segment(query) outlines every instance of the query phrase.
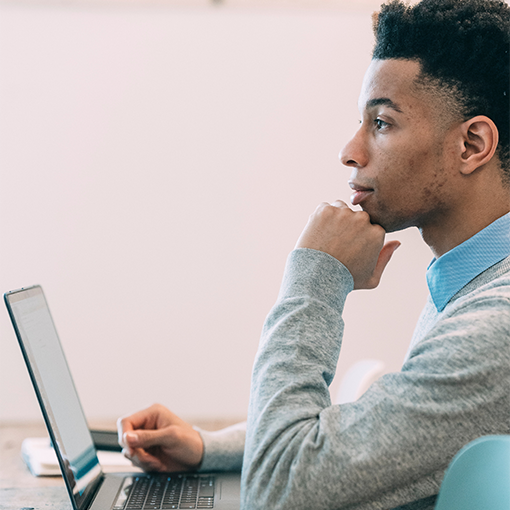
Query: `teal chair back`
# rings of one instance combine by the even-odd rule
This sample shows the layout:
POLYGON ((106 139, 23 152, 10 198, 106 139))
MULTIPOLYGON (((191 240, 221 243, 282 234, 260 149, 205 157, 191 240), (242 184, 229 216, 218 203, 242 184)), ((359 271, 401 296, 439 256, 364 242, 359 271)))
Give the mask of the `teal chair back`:
POLYGON ((483 436, 471 442, 459 451, 450 464, 443 480, 436 504, 435 510, 510 510, 510 436, 503 435, 499 436, 483 436))

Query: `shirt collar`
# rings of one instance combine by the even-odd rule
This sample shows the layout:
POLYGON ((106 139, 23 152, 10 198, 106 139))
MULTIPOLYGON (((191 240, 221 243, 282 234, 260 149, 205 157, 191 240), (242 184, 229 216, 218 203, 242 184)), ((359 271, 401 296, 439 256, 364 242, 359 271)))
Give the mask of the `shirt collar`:
POLYGON ((426 277, 431 297, 437 310, 442 312, 452 297, 474 278, 493 265, 510 255, 510 212, 495 221, 475 235, 438 258, 433 260, 428 268, 426 277))

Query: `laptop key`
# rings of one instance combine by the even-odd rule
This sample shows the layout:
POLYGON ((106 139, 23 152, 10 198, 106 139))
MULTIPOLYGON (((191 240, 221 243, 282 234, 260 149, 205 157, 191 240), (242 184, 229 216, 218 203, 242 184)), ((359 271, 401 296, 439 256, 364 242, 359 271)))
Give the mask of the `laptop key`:
POLYGON ((211 478, 205 478, 201 480, 200 485, 200 490, 199 492, 200 498, 213 498, 214 496, 214 480, 211 476, 211 478))
POLYGON ((214 504, 214 499, 213 497, 209 498, 204 498, 200 497, 197 504, 197 509, 206 509, 213 508, 214 504))

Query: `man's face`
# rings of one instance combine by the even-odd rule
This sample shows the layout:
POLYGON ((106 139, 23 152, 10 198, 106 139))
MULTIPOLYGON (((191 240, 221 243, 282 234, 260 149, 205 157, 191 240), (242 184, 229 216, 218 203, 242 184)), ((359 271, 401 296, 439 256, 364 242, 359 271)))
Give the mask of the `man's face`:
POLYGON ((366 73, 359 100, 359 109, 362 116, 360 128, 341 152, 340 157, 343 164, 352 168, 349 184, 353 190, 351 198, 353 205, 359 204, 370 216, 372 223, 380 224, 388 232, 414 226, 425 228, 441 221, 454 205, 454 183, 455 169, 452 163, 452 129, 446 129, 439 100, 429 93, 416 87, 415 80, 421 69, 418 62, 407 60, 373 60, 366 73))

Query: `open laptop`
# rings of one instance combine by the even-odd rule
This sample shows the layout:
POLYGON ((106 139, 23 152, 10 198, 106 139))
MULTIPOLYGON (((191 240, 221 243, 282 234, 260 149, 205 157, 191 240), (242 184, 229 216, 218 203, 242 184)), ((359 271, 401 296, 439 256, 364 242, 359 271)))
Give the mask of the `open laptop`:
POLYGON ((34 286, 6 293, 4 297, 49 433, 57 455, 63 476, 74 510, 116 510, 197 508, 198 509, 213 508, 217 510, 237 510, 240 506, 240 473, 178 474, 114 473, 104 474, 98 461, 96 451, 70 371, 41 286, 34 286))

